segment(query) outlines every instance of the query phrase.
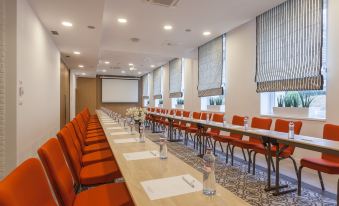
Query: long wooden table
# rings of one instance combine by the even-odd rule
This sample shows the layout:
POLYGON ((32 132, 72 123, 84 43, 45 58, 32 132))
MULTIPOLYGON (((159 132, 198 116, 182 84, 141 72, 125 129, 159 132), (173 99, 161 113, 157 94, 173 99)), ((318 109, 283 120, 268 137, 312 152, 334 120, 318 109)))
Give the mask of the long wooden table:
POLYGON ((131 161, 127 161, 123 155, 125 153, 149 150, 159 150, 159 146, 146 138, 145 143, 131 143, 117 144, 112 140, 131 137, 139 137, 136 135, 111 135, 112 132, 122 132, 118 130, 108 130, 107 128, 113 125, 106 125, 101 121, 102 117, 109 117, 98 109, 96 112, 107 137, 109 143, 113 153, 126 182, 126 184, 136 206, 142 206, 200 206, 213 205, 232 206, 249 205, 249 204, 223 187, 217 184, 217 193, 215 196, 209 197, 202 194, 202 191, 166 198, 155 200, 150 200, 140 183, 143 181, 168 177, 186 174, 190 174, 197 179, 202 182, 202 173, 201 173, 184 162, 171 153, 168 154, 168 159, 164 160, 160 160, 159 158, 131 161))
MULTIPOLYGON (((208 128, 215 128, 220 130, 229 132, 236 133, 261 139, 264 145, 267 150, 269 160, 272 156, 271 150, 271 145, 277 146, 276 155, 279 158, 279 154, 285 150, 289 146, 293 146, 314 151, 337 155, 339 156, 339 142, 337 141, 328 140, 315 137, 300 135, 295 135, 293 139, 289 139, 287 133, 284 133, 270 130, 266 130, 251 128, 244 129, 244 127, 240 126, 233 125, 228 123, 226 124, 222 123, 208 122, 204 120, 197 120, 190 118, 185 118, 172 115, 161 114, 153 112, 148 112, 149 115, 163 117, 167 118, 170 124, 169 128, 174 128, 170 125, 174 121, 181 121, 192 124, 197 124, 199 128, 207 129, 208 128), (279 144, 285 144, 286 146, 281 148, 279 144)), ((288 192, 296 191, 296 189, 291 189, 283 191, 280 191, 281 188, 285 188, 287 185, 280 185, 279 159, 276 157, 276 172, 275 185, 271 186, 271 161, 268 161, 268 171, 267 184, 266 191, 274 190, 273 195, 277 195, 284 194, 288 192)))

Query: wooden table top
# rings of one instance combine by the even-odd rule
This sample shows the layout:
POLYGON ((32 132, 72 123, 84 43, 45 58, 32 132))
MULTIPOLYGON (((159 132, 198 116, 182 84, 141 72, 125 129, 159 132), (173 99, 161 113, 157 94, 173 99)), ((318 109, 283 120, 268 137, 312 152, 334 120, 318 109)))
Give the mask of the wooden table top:
MULTIPOLYGON (((183 206, 212 206, 216 205, 231 206, 249 205, 248 203, 235 195, 217 183, 217 195, 210 197, 203 195, 202 191, 166 198, 151 201, 141 185, 142 181, 189 174, 197 179, 202 183, 202 173, 198 171, 169 152, 168 155, 168 159, 164 160, 157 158, 132 161, 127 161, 123 155, 125 153, 149 150, 159 150, 159 146, 146 138, 145 143, 131 143, 117 144, 112 140, 131 137, 138 137, 138 135, 111 135, 111 133, 120 132, 124 130, 109 130, 108 127, 112 127, 112 125, 106 125, 102 123, 104 130, 116 160, 123 175, 127 186, 135 204, 138 206, 183 206)), ((102 117, 106 117, 108 116, 98 109, 97 114, 100 120, 100 122, 102 117)))
POLYGON ((224 131, 233 132, 242 134, 246 136, 260 137, 268 137, 276 140, 277 142, 294 146, 315 151, 328 153, 331 154, 339 155, 339 142, 337 141, 329 140, 316 137, 307 136, 301 135, 295 135, 293 140, 288 138, 288 134, 271 130, 266 130, 251 128, 249 127, 246 131, 243 126, 238 126, 227 123, 227 124, 211 122, 211 121, 207 123, 205 120, 197 120, 189 118, 184 118, 162 114, 152 113, 149 112, 149 114, 173 119, 174 120, 184 121, 190 123, 198 123, 205 127, 217 128, 224 131))

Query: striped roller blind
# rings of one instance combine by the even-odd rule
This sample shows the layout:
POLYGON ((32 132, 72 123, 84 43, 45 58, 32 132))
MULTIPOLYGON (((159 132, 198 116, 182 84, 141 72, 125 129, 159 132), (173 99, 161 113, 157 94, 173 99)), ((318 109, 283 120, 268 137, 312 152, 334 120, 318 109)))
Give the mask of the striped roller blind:
POLYGON ((182 87, 182 60, 181 58, 177 58, 172 60, 169 62, 169 87, 170 93, 169 97, 172 98, 178 98, 183 96, 181 89, 182 87))
POLYGON ((143 91, 143 97, 144 99, 148 99, 149 98, 148 85, 148 81, 149 77, 148 74, 146 74, 142 77, 143 91))
POLYGON ((209 42, 203 45, 198 48, 198 62, 199 66, 198 89, 198 96, 201 97, 210 96, 223 95, 222 81, 223 61, 223 36, 220 36, 209 42))
POLYGON ((162 71, 161 67, 160 67, 156 69, 155 69, 153 73, 153 85, 154 99, 162 99, 161 89, 161 85, 162 71))
POLYGON ((322 60, 322 34, 323 0, 289 0, 284 3, 272 9, 257 17, 257 58, 256 75, 255 80, 257 84, 257 92, 291 91, 310 90, 321 90, 323 86, 323 78, 321 74, 322 60))

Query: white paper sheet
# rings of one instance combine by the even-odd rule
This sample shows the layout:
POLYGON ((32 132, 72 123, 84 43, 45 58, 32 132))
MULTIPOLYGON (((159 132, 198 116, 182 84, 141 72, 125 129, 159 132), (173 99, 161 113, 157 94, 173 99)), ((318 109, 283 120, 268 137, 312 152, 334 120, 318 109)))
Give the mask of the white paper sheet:
POLYGON ((104 125, 118 125, 118 123, 114 122, 103 122, 104 125))
POLYGON ((139 142, 139 138, 128 138, 124 139, 116 139, 112 141, 115 141, 113 142, 118 144, 127 143, 132 143, 139 142))
POLYGON ((109 127, 106 129, 111 130, 120 130, 125 128, 122 127, 109 127))
POLYGON ((202 183, 190 175, 189 174, 185 174, 185 175, 176 176, 172 177, 157 179, 145 181, 141 182, 141 184, 150 199, 153 200, 165 198, 175 196, 181 195, 189 193, 201 191, 203 187, 202 183))
POLYGON ((126 134, 134 135, 129 133, 129 132, 114 132, 109 134, 112 136, 121 135, 128 135, 126 134))
POLYGON ((137 152, 129 153, 125 153, 123 154, 126 160, 137 160, 146 159, 155 158, 159 158, 160 154, 159 156, 159 151, 154 150, 150 151, 146 150, 148 151, 137 152))

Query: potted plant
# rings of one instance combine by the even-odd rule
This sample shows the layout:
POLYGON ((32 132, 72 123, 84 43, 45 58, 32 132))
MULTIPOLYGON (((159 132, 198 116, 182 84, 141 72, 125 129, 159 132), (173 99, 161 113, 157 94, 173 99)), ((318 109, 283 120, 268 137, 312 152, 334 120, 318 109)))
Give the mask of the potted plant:
POLYGON ((223 98, 220 96, 218 97, 213 97, 209 98, 209 105, 207 105, 207 110, 212 111, 220 111, 221 106, 223 102, 223 98))
POLYGON ((183 109, 184 107, 184 99, 178 98, 176 101, 176 106, 174 106, 178 109, 183 109))
POLYGON ((273 107, 273 113, 274 115, 291 117, 308 117, 309 112, 309 108, 308 108, 311 102, 313 101, 309 95, 306 95, 302 92, 297 92, 299 93, 293 92, 288 92, 284 95, 281 95, 277 97, 277 99, 278 107, 273 107))
POLYGON ((163 107, 163 100, 161 98, 159 101, 158 107, 162 107, 161 108, 163 107))

